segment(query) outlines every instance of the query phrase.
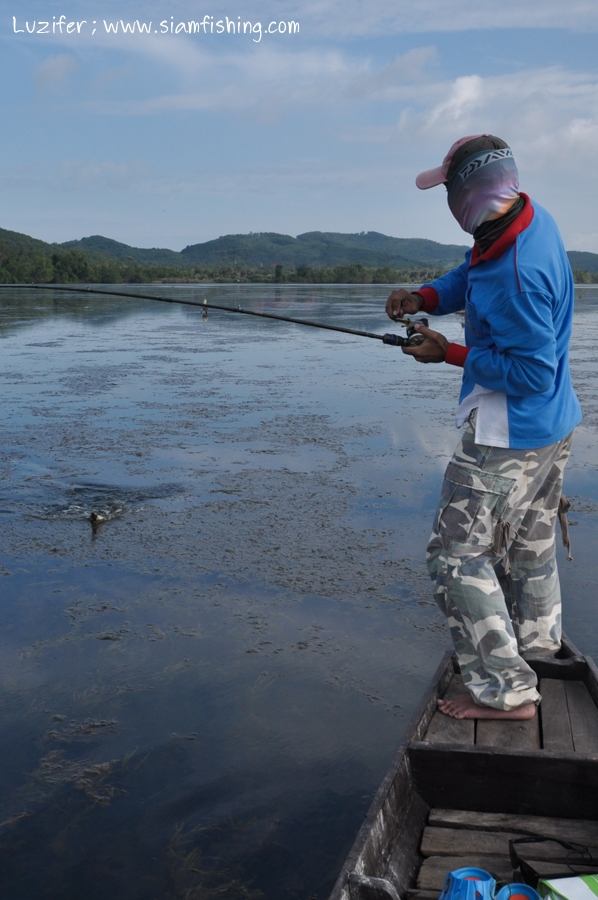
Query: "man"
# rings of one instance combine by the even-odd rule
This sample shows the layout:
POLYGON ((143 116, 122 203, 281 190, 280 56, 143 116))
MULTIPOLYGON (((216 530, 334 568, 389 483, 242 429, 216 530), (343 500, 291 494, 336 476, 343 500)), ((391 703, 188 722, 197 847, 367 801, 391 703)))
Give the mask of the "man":
POLYGON ((464 368, 457 424, 463 427, 463 436, 445 473, 441 499, 427 553, 429 571, 436 584, 435 596, 448 621, 467 693, 454 700, 439 700, 441 712, 457 718, 532 718, 540 700, 536 677, 524 656, 553 655, 561 645, 561 601, 555 553, 555 523, 572 432, 582 416, 570 379, 568 348, 572 322, 574 290, 571 268, 557 227, 550 214, 519 190, 517 170, 510 147, 493 135, 473 135, 455 141, 440 166, 419 174, 415 182, 421 190, 445 184, 449 208, 463 229, 473 235, 475 243, 461 265, 413 293, 395 289, 388 298, 386 310, 391 319, 423 311, 436 316, 465 309, 465 346, 448 341, 442 334, 418 325, 424 340, 419 346, 405 347, 403 351, 422 363, 444 362, 464 368))

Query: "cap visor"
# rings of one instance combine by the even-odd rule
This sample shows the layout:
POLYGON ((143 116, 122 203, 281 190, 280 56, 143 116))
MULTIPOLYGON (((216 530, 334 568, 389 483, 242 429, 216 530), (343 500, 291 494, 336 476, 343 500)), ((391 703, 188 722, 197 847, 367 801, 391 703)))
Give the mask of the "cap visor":
POLYGON ((416 185, 418 188, 423 190, 431 188, 445 182, 446 177, 443 165, 433 169, 427 170, 417 175, 416 180, 416 185))

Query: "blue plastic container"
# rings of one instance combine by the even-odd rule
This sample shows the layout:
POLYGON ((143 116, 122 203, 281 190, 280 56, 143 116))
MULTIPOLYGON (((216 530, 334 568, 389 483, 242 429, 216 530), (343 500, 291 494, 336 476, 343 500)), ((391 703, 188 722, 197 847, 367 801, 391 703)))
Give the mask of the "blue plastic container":
MULTIPOLYGON (((445 884, 438 900, 493 900, 496 887, 496 883, 492 875, 483 869, 472 867, 464 867, 452 871, 447 874, 445 884)), ((507 894, 503 900, 508 900, 507 894)))
POLYGON ((506 885, 500 889, 496 895, 495 900, 540 900, 540 896, 537 891, 530 886, 524 883, 512 883, 506 885))

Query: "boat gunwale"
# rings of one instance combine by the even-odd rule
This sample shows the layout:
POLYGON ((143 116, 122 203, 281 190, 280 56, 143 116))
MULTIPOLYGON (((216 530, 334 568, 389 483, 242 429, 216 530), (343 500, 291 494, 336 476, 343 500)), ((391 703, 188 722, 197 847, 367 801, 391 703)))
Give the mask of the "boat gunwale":
POLYGON ((329 896, 329 900, 341 900, 343 889, 347 886, 348 875, 358 870, 360 858, 366 849, 375 821, 380 813, 395 781, 401 772, 401 768, 409 765, 408 748, 419 732, 425 731, 436 708, 436 701, 454 673, 454 654, 452 650, 446 650, 435 670, 427 690, 409 719, 404 737, 394 754, 389 768, 373 797, 367 812, 348 853, 345 858, 337 879, 329 896))

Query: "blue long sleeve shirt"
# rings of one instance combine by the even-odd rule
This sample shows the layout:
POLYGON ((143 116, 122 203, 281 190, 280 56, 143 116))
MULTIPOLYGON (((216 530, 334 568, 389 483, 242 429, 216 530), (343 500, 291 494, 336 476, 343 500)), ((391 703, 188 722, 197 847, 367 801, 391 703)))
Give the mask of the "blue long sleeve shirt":
POLYGON ((427 312, 437 316, 465 309, 465 347, 450 343, 446 361, 464 367, 457 424, 462 424, 472 409, 477 408, 476 442, 493 446, 527 449, 549 445, 567 436, 581 420, 581 409, 571 381, 568 352, 572 326, 574 295, 573 275, 558 228, 549 213, 524 195, 524 209, 505 232, 481 255, 476 246, 466 254, 464 263, 419 290, 427 312))

